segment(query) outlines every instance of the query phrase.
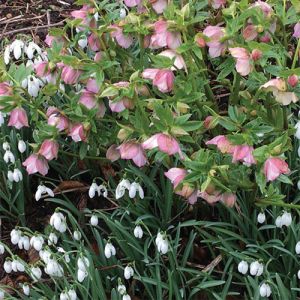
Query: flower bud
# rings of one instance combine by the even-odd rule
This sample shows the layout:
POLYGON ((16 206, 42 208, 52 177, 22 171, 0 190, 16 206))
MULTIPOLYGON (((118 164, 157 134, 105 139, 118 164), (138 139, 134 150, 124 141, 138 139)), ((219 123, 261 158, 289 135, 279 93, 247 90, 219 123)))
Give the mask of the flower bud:
POLYGON ((251 57, 253 61, 255 61, 259 60, 262 56, 262 51, 261 51, 257 49, 253 49, 251 53, 251 57))
POLYGON ((265 213, 261 212, 260 212, 257 217, 257 222, 261 224, 265 222, 266 218, 265 213))
POLYGON ((295 250, 296 254, 300 254, 300 241, 298 241, 295 247, 295 250))
POLYGON ((20 153, 24 153, 26 150, 26 144, 23 140, 19 140, 18 145, 18 149, 20 153))
POLYGON ((295 87, 297 86, 298 82, 298 76, 296 75, 292 75, 288 77, 287 81, 290 86, 294 88, 295 87))
POLYGON ((96 215, 92 215, 90 220, 90 224, 93 226, 97 226, 98 224, 98 217, 96 215))

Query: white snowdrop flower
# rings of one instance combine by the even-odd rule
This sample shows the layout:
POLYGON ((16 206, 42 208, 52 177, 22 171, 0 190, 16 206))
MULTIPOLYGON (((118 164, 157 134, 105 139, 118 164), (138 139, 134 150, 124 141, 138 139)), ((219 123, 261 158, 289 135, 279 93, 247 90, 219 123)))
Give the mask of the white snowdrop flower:
POLYGON ((123 295, 122 300, 131 300, 131 298, 128 294, 124 294, 126 295, 123 295))
POLYGON ((11 238, 11 242, 13 245, 17 245, 20 239, 21 235, 21 234, 20 230, 14 229, 13 229, 10 234, 11 238))
POLYGON ((295 126, 296 131, 295 136, 299 141, 300 137, 300 121, 298 121, 295 126))
POLYGON ((139 183, 134 182, 130 185, 129 192, 129 197, 131 198, 135 198, 137 192, 138 192, 141 199, 145 198, 144 197, 144 192, 142 188, 139 183))
POLYGON ((62 277, 64 273, 63 270, 62 266, 54 259, 49 259, 49 260, 45 268, 45 273, 51 276, 62 277))
POLYGON ((162 254, 166 254, 168 251, 168 249, 169 245, 167 240, 165 239, 166 240, 162 240, 157 247, 159 252, 162 254))
POLYGON ((83 256, 84 257, 79 257, 77 261, 77 266, 80 270, 85 271, 89 268, 90 264, 90 263, 88 258, 83 256))
POLYGON ((300 241, 298 241, 295 247, 295 250, 296 254, 300 254, 300 241))
POLYGON ((299 280, 300 278, 300 269, 297 273, 297 276, 299 280))
POLYGON ((62 292, 60 295, 60 300, 70 300, 67 298, 69 298, 67 293, 66 292, 62 292))
POLYGON ((65 254, 64 255, 65 262, 69 263, 70 262, 70 258, 68 253, 66 253, 66 251, 61 247, 57 247, 58 252, 65 254))
POLYGON ((283 225, 282 218, 281 216, 278 216, 275 221, 275 223, 276 227, 281 228, 282 228, 283 225))
POLYGON ((88 42, 86 37, 82 36, 84 37, 81 37, 78 41, 78 43, 79 47, 83 49, 87 47, 87 42, 88 42))
POLYGON ((30 242, 28 236, 21 236, 19 240, 18 245, 19 249, 23 249, 27 251, 29 250, 30 246, 30 242))
POLYGON ((238 270, 241 274, 245 275, 248 271, 248 263, 245 261, 241 261, 238 265, 238 270))
POLYGON ((127 265, 124 270, 124 278, 128 280, 129 279, 134 275, 134 271, 132 267, 128 265, 127 265))
POLYGON ((0 290, 0 300, 4 299, 5 294, 3 290, 1 288, 0 290))
POLYGON ((35 194, 35 198, 38 202, 43 195, 47 195, 51 197, 54 197, 54 194, 52 190, 44 185, 39 185, 35 194))
POLYGON ((300 179, 297 183, 297 187, 299 191, 300 189, 300 179))
POLYGON ((40 252, 39 250, 39 255, 40 257, 44 262, 46 265, 49 261, 51 256, 51 252, 47 250, 41 250, 40 252))
POLYGON ((17 262, 18 264, 17 260, 13 260, 11 263, 12 271, 17 272, 18 271, 17 266, 17 262))
POLYGON ((81 232, 79 230, 75 230, 73 234, 73 238, 78 241, 81 239, 81 232))
POLYGON ((25 52, 28 58, 31 59, 33 58, 35 51, 39 54, 42 52, 41 48, 36 44, 33 42, 29 42, 29 43, 25 48, 25 52))
POLYGON ((24 263, 18 260, 17 259, 16 264, 17 271, 22 272, 26 271, 25 270, 25 268, 24 263))
POLYGON ((41 279, 42 276, 42 272, 40 268, 38 267, 32 267, 30 270, 30 275, 32 278, 32 279, 37 281, 41 279))
POLYGON ((4 123, 5 122, 3 113, 1 111, 0 114, 0 125, 1 127, 4 123))
POLYGON ((107 188, 103 185, 99 185, 101 186, 98 186, 98 195, 101 196, 101 195, 106 198, 107 198, 108 194, 107 188))
POLYGON ((27 85, 28 93, 33 97, 37 97, 41 86, 41 81, 37 78, 31 75, 28 76, 27 85))
POLYGON ((89 190, 89 192, 88 193, 90 198, 94 198, 97 190, 98 186, 95 182, 93 182, 90 187, 89 190))
POLYGON ((265 222, 266 218, 266 217, 264 212, 260 212, 257 217, 257 222, 261 224, 265 222))
POLYGON ((116 199, 119 199, 123 197, 125 193, 126 189, 129 190, 131 185, 129 181, 130 180, 124 179, 118 184, 118 185, 116 189, 116 199))
POLYGON ((5 261, 3 265, 3 267, 6 273, 11 273, 12 271, 12 262, 10 261, 5 261))
POLYGON ((9 64, 10 60, 10 46, 8 46, 5 48, 4 55, 4 62, 7 66, 9 64))
POLYGON ((12 162, 10 163, 15 163, 15 158, 13 154, 10 150, 7 150, 4 154, 3 158, 6 163, 12 162))
POLYGON ((23 140, 19 140, 18 143, 18 149, 20 153, 24 153, 26 150, 26 144, 23 140))
POLYGON ((158 245, 163 239, 163 235, 159 232, 157 235, 157 236, 155 240, 156 245, 158 245))
POLYGON ((105 247, 104 252, 106 258, 110 258, 111 256, 115 256, 116 254, 116 250, 114 246, 113 247, 112 243, 108 242, 105 247))
POLYGON ((23 284, 22 289, 23 289, 23 293, 27 296, 29 296, 30 292, 30 288, 28 284, 23 284))
POLYGON ((69 290, 67 294, 68 294, 69 298, 69 300, 77 300, 77 295, 75 290, 74 289, 70 289, 72 290, 69 290))
POLYGON ((5 249, 3 245, 1 243, 0 246, 0 255, 3 255, 5 251, 5 249))
POLYGON ((14 180, 13 172, 10 170, 8 170, 7 177, 10 182, 13 182, 14 180))
POLYGON ((120 283, 117 288, 117 291, 122 295, 126 293, 126 286, 125 285, 120 283))
POLYGON ((52 232, 49 234, 48 240, 48 244, 49 246, 52 245, 56 245, 58 241, 58 238, 56 234, 52 232))
POLYGON ((13 172, 13 178, 15 182, 18 182, 23 180, 23 176, 21 171, 19 169, 15 168, 13 172))
POLYGON ((66 231, 67 227, 66 224, 66 220, 65 216, 61 213, 60 212, 56 212, 51 216, 50 221, 50 225, 52 226, 58 231, 62 233, 66 231))
POLYGON ((98 224, 98 217, 96 215, 92 215, 90 219, 90 224, 93 226, 97 226, 98 224))
POLYGON ((134 236, 137 238, 141 239, 143 236, 143 231, 140 225, 137 225, 134 229, 134 236))
POLYGON ((270 297, 271 293, 271 289, 269 285, 269 284, 264 283, 262 284, 261 285, 259 291, 260 292, 260 296, 263 297, 270 297))
POLYGON ((10 146, 8 142, 4 142, 2 145, 3 150, 5 151, 9 151, 10 150, 10 146))
POLYGON ((298 157, 300 157, 300 145, 297 152, 298 153, 298 157))
POLYGON ((15 59, 17 59, 17 60, 21 57, 22 53, 22 49, 23 49, 25 45, 23 41, 19 40, 15 40, 10 46, 10 51, 12 51, 14 55, 15 59))
POLYGON ((30 240, 30 244, 36 251, 40 251, 41 250, 44 243, 44 240, 42 236, 33 236, 30 240))
POLYGON ((121 8, 120 11, 120 18, 123 19, 126 17, 126 10, 123 8, 121 8))
POLYGON ((80 269, 78 269, 77 272, 77 279, 80 283, 84 281, 84 280, 88 275, 88 273, 87 272, 80 269))
POLYGON ((290 213, 286 211, 284 211, 284 213, 282 215, 282 225, 288 226, 287 227, 291 225, 292 221, 292 218, 291 213, 290 213))
POLYGON ((263 272, 263 265, 257 261, 255 261, 250 264, 250 274, 253 276, 260 276, 263 272))

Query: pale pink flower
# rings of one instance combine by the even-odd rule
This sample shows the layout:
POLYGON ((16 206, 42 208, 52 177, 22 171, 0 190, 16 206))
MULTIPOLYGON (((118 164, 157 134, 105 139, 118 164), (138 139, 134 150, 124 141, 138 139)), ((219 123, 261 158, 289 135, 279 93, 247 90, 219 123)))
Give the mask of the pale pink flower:
POLYGON ((253 61, 255 61, 259 60, 262 56, 263 55, 262 51, 261 51, 257 49, 253 49, 251 53, 251 57, 253 61))
POLYGON ((174 32, 168 31, 168 25, 167 21, 161 20, 160 20, 154 23, 154 33, 151 37, 150 39, 150 43, 149 47, 152 49, 157 49, 163 47, 167 47, 171 49, 175 49, 179 47, 181 44, 181 34, 178 32, 174 32))
POLYGON ((131 35, 125 35, 123 32, 123 28, 117 25, 112 25, 108 28, 114 29, 111 32, 111 37, 114 38, 119 45, 120 46, 126 49, 130 47, 133 43, 133 39, 131 35))
POLYGON ((118 146, 115 144, 111 145, 107 150, 106 154, 106 158, 113 162, 119 159, 120 157, 120 151, 118 150, 118 146))
POLYGON ((162 14, 165 9, 167 8, 168 4, 167 0, 153 0, 151 1, 152 7, 156 13, 161 14, 162 14))
POLYGON ((280 78, 275 78, 277 79, 272 79, 263 85, 262 84, 261 88, 272 92, 274 96, 276 101, 284 105, 288 105, 292 102, 295 103, 299 100, 295 93, 293 92, 286 92, 287 88, 287 86, 285 80, 280 78))
POLYGON ((236 48, 229 48, 229 50, 231 54, 236 60, 236 68, 237 72, 243 76, 245 76, 249 74, 251 70, 250 57, 250 55, 248 51, 244 48, 238 47, 234 47, 236 48))
POLYGON ((68 118, 63 115, 62 114, 57 108, 53 107, 49 107, 46 114, 48 118, 48 122, 47 120, 48 125, 53 126, 54 126, 59 130, 57 131, 62 131, 66 130, 69 126, 69 123, 68 118))
POLYGON ((62 80, 67 84, 73 84, 77 83, 79 78, 82 73, 82 71, 75 69, 72 68, 72 67, 62 64, 58 64, 59 67, 62 67, 62 71, 61 76, 62 80))
POLYGON ((46 159, 42 156, 40 156, 36 154, 32 154, 23 162, 23 166, 26 167, 26 170, 29 175, 32 174, 36 173, 38 172, 44 176, 48 173, 48 171, 49 167, 46 159))
POLYGON ((269 4, 263 1, 259 0, 257 1, 252 5, 250 6, 255 7, 259 7, 267 18, 271 17, 271 16, 273 12, 273 10, 269 4))
POLYGON ((232 153, 234 149, 233 147, 234 147, 227 138, 227 137, 223 135, 219 135, 206 142, 206 145, 216 145, 219 150, 223 153, 232 153))
POLYGON ((237 194, 226 192, 221 195, 221 201, 228 207, 233 207, 235 203, 237 198, 236 195, 237 194))
POLYGON ((163 133, 159 133, 154 135, 142 143, 143 148, 146 149, 153 149, 158 147, 159 150, 169 155, 174 155, 172 154, 178 153, 181 159, 183 159, 183 157, 178 141, 174 138, 173 137, 163 133))
POLYGON ((200 192, 199 191, 198 196, 205 200, 208 204, 213 204, 220 201, 222 199, 222 195, 220 191, 214 190, 213 191, 208 193, 207 191, 200 192))
POLYGON ((144 151, 142 147, 139 143, 133 142, 128 142, 124 143, 117 148, 120 152, 121 159, 129 160, 133 160, 133 161, 138 167, 142 167, 143 166, 147 163, 147 159, 145 155, 144 151))
POLYGON ((46 76, 50 74, 50 70, 49 65, 47 61, 42 61, 44 62, 40 62, 34 65, 34 69, 36 73, 36 74, 38 77, 42 77, 46 76))
POLYGON ((236 145, 234 146, 233 147, 233 154, 232 152, 233 157, 232 162, 234 163, 238 161, 240 161, 244 163, 245 165, 249 166, 252 164, 256 164, 256 162, 254 158, 252 153, 254 149, 253 148, 252 146, 244 145, 236 145))
POLYGON ((298 76, 296 75, 291 75, 289 76, 287 81, 290 86, 294 88, 295 87, 297 86, 298 82, 298 76))
POLYGON ((86 140, 87 139, 85 130, 83 124, 79 123, 72 126, 70 131, 68 135, 74 140, 72 141, 78 142, 82 141, 85 142, 86 140))
POLYGON ((102 52, 97 52, 94 57, 94 61, 99 62, 102 58, 102 52))
POLYGON ((23 108, 18 108, 20 107, 13 109, 10 115, 10 120, 9 118, 8 126, 12 126, 18 129, 22 128, 23 127, 29 127, 28 122, 28 118, 26 112, 23 108))
POLYGON ((206 43, 209 48, 209 55, 213 58, 219 57, 225 50, 225 45, 221 40, 224 36, 224 28, 223 28, 219 26, 211 26, 209 25, 204 29, 203 34, 210 40, 206 43))
POLYGON ((255 25, 250 24, 248 25, 244 28, 242 33, 245 40, 248 41, 254 40, 258 35, 257 29, 255 25))
POLYGON ((176 51, 168 49, 169 50, 165 50, 158 54, 161 56, 167 57, 171 59, 172 60, 175 58, 174 62, 174 66, 170 68, 172 69, 170 70, 176 71, 176 69, 185 69, 183 70, 187 71, 186 63, 185 63, 184 59, 181 54, 176 53, 176 51))
POLYGON ((183 181, 187 174, 187 172, 185 169, 179 168, 172 168, 163 174, 170 180, 173 185, 174 189, 183 181))
POLYGON ((173 90, 174 83, 175 77, 172 71, 168 69, 145 69, 142 74, 142 78, 149 79, 153 80, 153 85, 157 87, 159 91, 163 93, 167 93, 173 90))
POLYGON ((282 174, 287 174, 291 171, 290 170, 287 163, 281 158, 277 157, 270 157, 265 161, 263 170, 265 175, 267 179, 267 181, 273 181, 282 174))
POLYGON ((12 94, 12 88, 9 84, 8 82, 1 82, 0 85, 0 97, 3 96, 8 96, 12 94))
POLYGON ((98 35, 94 33, 91 33, 88 38, 88 44, 91 49, 91 50, 95 51, 95 52, 100 50, 100 41, 98 35))
POLYGON ((219 9, 220 7, 224 7, 226 4, 227 0, 211 0, 211 4, 214 9, 219 9))
POLYGON ((38 154, 42 155, 43 156, 48 160, 53 160, 51 159, 57 158, 58 154, 59 146, 58 142, 57 142, 53 140, 47 139, 48 140, 44 140, 39 150, 38 154))
POLYGON ((129 7, 134 7, 140 5, 142 0, 124 0, 125 5, 129 7))
POLYGON ((214 116, 207 116, 205 119, 203 124, 206 129, 211 129, 213 124, 212 125, 213 117, 214 116))
POLYGON ((294 29, 293 37, 298 38, 300 38, 300 22, 299 22, 295 24, 294 29))
MULTIPOLYGON (((116 101, 115 101, 112 99, 109 100, 109 105, 110 109, 114 112, 121 112, 125 110, 126 109, 130 109, 134 107, 134 104, 132 100, 126 97, 122 97, 120 100, 116 101)), ((114 86, 120 90, 128 88, 130 84, 128 81, 119 81, 121 82, 114 83, 113 86, 114 86)), ((112 96, 111 98, 113 98, 112 96)))
POLYGON ((89 26, 92 18, 91 14, 93 13, 93 8, 92 8, 88 5, 83 5, 83 7, 79 10, 75 10, 71 12, 71 16, 75 18, 75 19, 79 19, 81 20, 81 24, 84 25, 89 26))
POLYGON ((50 36, 49 33, 46 37, 45 42, 49 47, 52 47, 54 43, 62 43, 66 40, 62 37, 54 36, 50 36))

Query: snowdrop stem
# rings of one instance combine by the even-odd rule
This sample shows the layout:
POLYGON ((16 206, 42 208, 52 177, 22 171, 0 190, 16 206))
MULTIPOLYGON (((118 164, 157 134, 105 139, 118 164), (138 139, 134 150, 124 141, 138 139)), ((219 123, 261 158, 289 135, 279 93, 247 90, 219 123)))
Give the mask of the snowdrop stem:
POLYGON ((292 208, 296 209, 300 209, 300 205, 288 203, 281 202, 277 202, 265 200, 260 200, 256 202, 256 205, 261 206, 269 205, 281 207, 292 208))
POLYGON ((298 39, 297 47, 295 51, 293 60, 292 64, 291 69, 294 69, 298 60, 299 55, 300 43, 300 39, 298 39))
MULTIPOLYGON (((95 160, 110 161, 107 159, 102 157, 90 156, 85 156, 85 159, 95 160)), ((68 152, 61 150, 59 150, 60 153, 70 156, 75 157, 79 157, 77 158, 81 157, 79 155, 74 153, 68 152)))
POLYGON ((241 76, 240 74, 236 72, 234 78, 234 83, 233 88, 230 99, 230 103, 233 105, 237 105, 239 101, 239 96, 240 86, 241 76))

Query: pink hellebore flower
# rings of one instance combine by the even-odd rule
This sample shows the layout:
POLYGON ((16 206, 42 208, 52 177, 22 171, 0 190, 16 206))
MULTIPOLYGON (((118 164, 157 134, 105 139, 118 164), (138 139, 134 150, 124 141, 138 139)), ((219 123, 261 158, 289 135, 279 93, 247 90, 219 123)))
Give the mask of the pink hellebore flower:
MULTIPOLYGON (((126 109, 130 109, 134 107, 134 104, 132 100, 126 97, 123 97, 123 98, 117 101, 112 100, 114 99, 109 100, 109 106, 112 112, 121 112, 125 110, 126 109)), ((129 87, 130 83, 127 81, 122 81, 115 83, 112 85, 119 89, 125 89, 129 87)))
POLYGON ((34 69, 36 73, 36 74, 38 77, 42 77, 46 76, 50 74, 50 71, 49 66, 47 61, 42 61, 44 62, 40 62, 34 65, 34 69))
POLYGON ((59 130, 57 131, 62 131, 66 130, 69 126, 69 122, 67 118, 63 115, 61 113, 57 108, 53 107, 49 107, 46 114, 48 118, 48 122, 47 120, 48 125, 53 126, 54 126, 59 130))
POLYGON ((55 142, 57 141, 46 139, 48 140, 43 141, 43 142, 39 150, 38 154, 42 155, 43 156, 48 160, 53 160, 51 159, 57 158, 58 154, 59 146, 58 142, 55 142))
POLYGON ((220 201, 222 199, 222 195, 220 191, 215 190, 211 192, 203 191, 198 193, 198 196, 205 200, 208 204, 213 204, 220 201))
POLYGON ((158 54, 161 56, 167 57, 171 59, 172 61, 175 57, 174 64, 173 68, 172 66, 171 69, 172 71, 176 71, 176 69, 184 69, 187 73, 187 69, 186 64, 181 54, 176 53, 176 51, 168 49, 169 50, 165 50, 158 54))
POLYGON ((141 145, 135 142, 128 142, 124 143, 117 148, 120 152, 121 159, 129 160, 131 159, 138 167, 142 167, 143 166, 147 163, 147 159, 145 155, 144 151, 141 145))
POLYGON ((217 26, 208 26, 204 29, 203 34, 210 40, 206 43, 209 48, 209 55, 213 58, 219 57, 225 50, 225 44, 221 42, 221 40, 224 36, 224 28, 217 26))
POLYGON ((287 80, 289 85, 294 88, 295 87, 297 86, 299 80, 297 75, 291 75, 287 78, 289 79, 287 80))
POLYGON ((168 69, 145 69, 142 74, 142 78, 149 79, 153 80, 153 85, 157 87, 159 91, 163 93, 167 93, 172 91, 173 90, 175 77, 172 71, 168 69))
POLYGON ((252 146, 244 145, 237 145, 233 146, 233 154, 232 152, 233 157, 232 162, 234 163, 238 161, 242 161, 245 165, 250 166, 251 164, 255 164, 256 162, 254 158, 252 153, 254 149, 253 148, 252 146))
POLYGON ((48 165, 47 160, 43 157, 36 154, 32 154, 23 162, 23 166, 26 167, 27 173, 30 175, 38 172, 44 176, 48 173, 49 166, 48 165))
POLYGON ((118 150, 118 146, 115 144, 111 145, 107 150, 106 154, 106 158, 113 162, 119 159, 120 157, 120 151, 118 150))
POLYGON ((167 0, 151 0, 152 7, 157 14, 162 14, 165 9, 167 8, 168 4, 167 0))
POLYGON ((114 38, 119 45, 120 46, 126 49, 130 47, 133 43, 133 39, 131 35, 125 35, 123 32, 123 28, 117 25, 111 25, 110 28, 114 30, 111 33, 111 37, 114 38))
POLYGON ((234 147, 229 141, 226 136, 222 135, 219 135, 206 142, 206 145, 216 145, 219 150, 223 153, 232 153, 234 149, 234 147))
POLYGON ((29 127, 28 122, 28 120, 26 112, 23 108, 16 108, 11 112, 10 117, 8 124, 8 126, 12 126, 18 129, 22 128, 23 127, 29 127))
POLYGON ((67 84, 73 84, 77 83, 78 80, 82 72, 82 71, 75 69, 72 68, 72 67, 62 64, 57 65, 60 67, 62 67, 62 71, 61 76, 62 80, 67 84))
POLYGON ((95 52, 100 50, 100 42, 99 38, 96 34, 92 33, 88 38, 88 44, 91 49, 91 50, 95 51, 95 52))
POLYGON ((250 58, 250 54, 249 53, 245 48, 236 47, 234 48, 229 48, 229 50, 231 54, 236 60, 236 68, 237 72, 243 76, 245 76, 249 74, 251 70, 250 58))
POLYGON ((293 37, 298 38, 300 38, 300 22, 296 23, 296 25, 294 26, 294 30, 293 37))
POLYGON ((134 7, 140 5, 142 0, 124 0, 125 5, 129 7, 134 7))
POLYGON ((245 40, 248 41, 254 40, 257 36, 258 34, 256 26, 255 26, 251 24, 248 25, 244 28, 242 33, 245 40))
POLYGON ((259 0, 255 2, 252 6, 253 7, 259 7, 267 18, 271 17, 271 15, 273 11, 272 7, 267 3, 263 1, 259 0))
POLYGON ((85 130, 83 124, 79 123, 72 126, 70 131, 68 135, 69 136, 74 140, 72 141, 78 142, 82 141, 85 142, 87 138, 86 135, 85 130))
POLYGON ((172 182, 174 189, 183 181, 187 174, 187 171, 185 169, 179 168, 172 168, 167 171, 169 172, 165 172, 164 175, 172 182))
POLYGON ((181 159, 183 159, 183 157, 178 141, 174 138, 173 137, 163 133, 159 133, 154 135, 145 141, 144 141, 142 145, 144 149, 153 149, 157 147, 161 151, 169 155, 174 155, 172 154, 178 153, 181 159))
POLYGON ((5 82, 1 82, 0 85, 0 97, 3 96, 7 96, 11 95, 12 89, 10 85, 8 84, 10 83, 5 82))
POLYGON ((275 97, 275 100, 283 105, 288 105, 292 102, 295 103, 299 100, 295 93, 293 92, 286 92, 287 88, 287 86, 285 80, 280 78, 276 78, 269 81, 260 87, 261 88, 272 92, 274 97, 275 97))
POLYGON ((211 4, 214 9, 219 9, 220 7, 224 7, 227 1, 228 0, 211 0, 211 4))
POLYGON ((63 37, 54 36, 50 36, 49 33, 46 37, 45 42, 49 47, 52 47, 54 43, 63 43, 65 41, 63 37))
POLYGON ((232 193, 230 193, 226 192, 221 195, 221 199, 220 200, 228 207, 233 207, 236 201, 236 194, 232 193))
POLYGON ((265 175, 267 179, 267 181, 273 181, 282 174, 288 174, 290 171, 287 163, 282 159, 278 157, 270 157, 265 161, 263 170, 265 175))
POLYGON ((149 47, 152 49, 156 49, 164 47, 167 47, 171 49, 175 49, 179 47, 181 44, 181 36, 179 32, 174 32, 168 31, 168 25, 167 21, 161 20, 160 20, 154 23, 154 33, 151 37, 150 39, 150 43, 149 47))

